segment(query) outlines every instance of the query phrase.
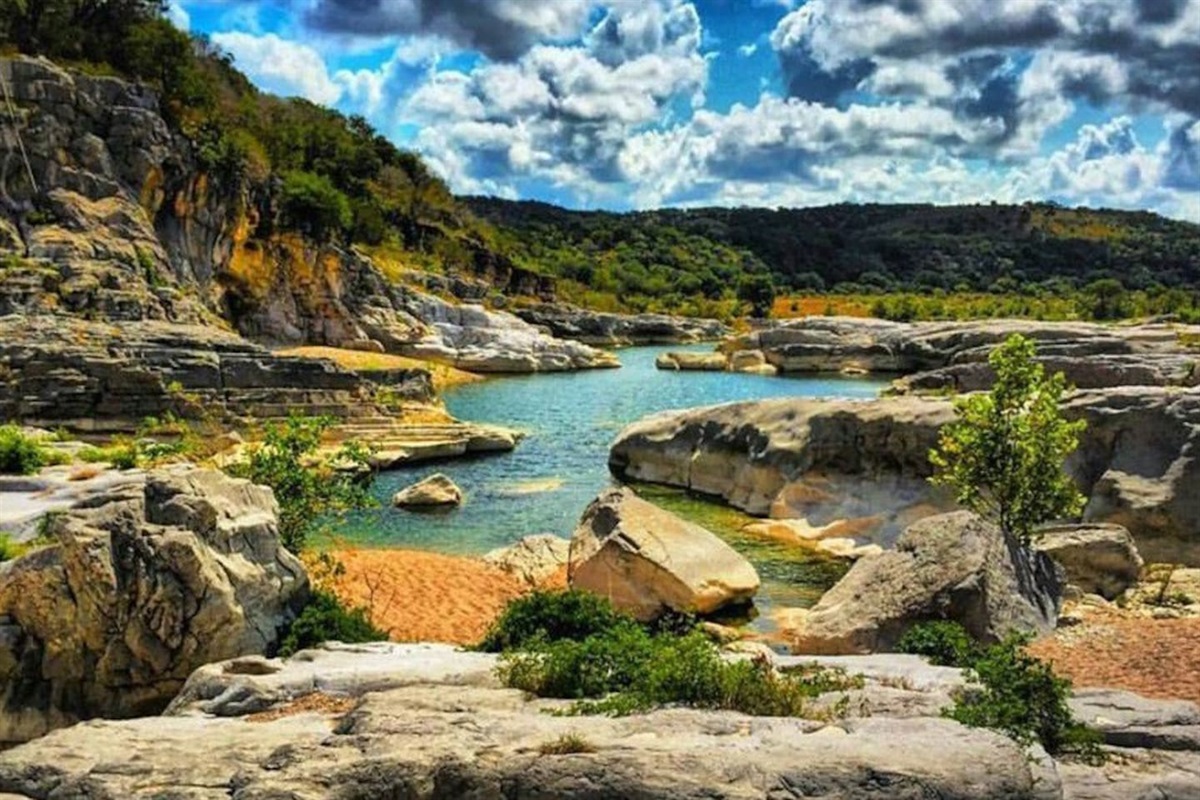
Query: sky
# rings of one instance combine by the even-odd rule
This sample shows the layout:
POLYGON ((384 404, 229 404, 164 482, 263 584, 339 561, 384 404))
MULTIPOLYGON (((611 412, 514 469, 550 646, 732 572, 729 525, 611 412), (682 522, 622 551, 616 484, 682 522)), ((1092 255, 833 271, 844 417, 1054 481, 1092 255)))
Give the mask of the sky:
POLYGON ((1050 200, 1067 205, 1144 209, 1200 222, 1200 0, 486 0, 174 0, 169 14, 180 25, 209 35, 259 87, 363 116, 398 145, 420 152, 458 193, 541 200, 573 208, 624 209, 697 205, 807 206, 841 202, 989 203, 1050 200))

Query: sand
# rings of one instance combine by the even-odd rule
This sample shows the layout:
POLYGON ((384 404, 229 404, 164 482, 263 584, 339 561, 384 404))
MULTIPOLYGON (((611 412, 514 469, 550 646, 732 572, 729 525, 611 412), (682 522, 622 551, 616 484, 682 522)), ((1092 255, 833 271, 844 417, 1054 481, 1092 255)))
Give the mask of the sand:
MULTIPOLYGON (((509 601, 528 592, 531 588, 523 582, 475 558, 444 555, 422 551, 387 549, 342 549, 331 552, 345 566, 345 574, 337 580, 337 591, 345 602, 368 607, 377 626, 389 632, 390 638, 398 642, 443 642, 457 644, 473 644, 480 640, 491 623, 509 601)), ((564 584, 563 575, 552 583, 564 584)))
POLYGON ((481 376, 446 365, 425 360, 405 357, 395 355, 318 346, 308 346, 280 350, 275 354, 283 356, 330 359, 345 369, 368 373, 373 371, 411 369, 422 369, 430 371, 435 391, 440 393, 447 388, 483 380, 481 376))
POLYGON ((1034 643, 1030 648, 1032 654, 1053 664, 1056 671, 1068 678, 1078 687, 1106 687, 1121 688, 1146 696, 1200 702, 1200 619, 1155 619, 1114 610, 1096 614, 1080 624, 1059 629, 1052 635, 1034 643))

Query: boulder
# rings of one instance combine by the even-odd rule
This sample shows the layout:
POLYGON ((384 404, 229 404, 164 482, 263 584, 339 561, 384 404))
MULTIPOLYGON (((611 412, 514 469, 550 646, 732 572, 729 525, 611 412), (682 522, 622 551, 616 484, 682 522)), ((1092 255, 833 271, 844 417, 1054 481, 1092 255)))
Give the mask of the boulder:
POLYGON ((742 350, 733 352, 729 357, 729 370, 736 372, 767 375, 775 375, 779 371, 774 365, 767 363, 764 353, 760 350, 742 350))
POLYGON ((90 717, 129 717, 161 712, 195 668, 214 661, 273 650, 279 633, 308 595, 308 581, 301 563, 279 543, 276 502, 270 490, 211 470, 182 467, 150 472, 143 485, 124 486, 51 518, 48 531, 54 543, 0 567, 0 685, 4 686, 0 718, 0 741, 22 741, 44 734, 48 729, 90 717))
POLYGON ((436 473, 398 492, 393 498, 393 506, 404 508, 440 507, 461 505, 465 496, 462 491, 447 475, 436 473))
POLYGON ((590 345, 610 347, 685 343, 715 340, 727 334, 730 330, 718 320, 670 316, 659 314, 626 315, 592 311, 561 304, 541 304, 535 306, 517 309, 514 313, 530 324, 546 329, 552 336, 582 342, 590 345))
POLYGON ((660 370, 691 371, 725 371, 728 366, 728 361, 726 356, 720 353, 670 352, 659 355, 656 359, 656 368, 660 370))
POLYGON ((1058 526, 1042 529, 1035 544, 1037 550, 1048 555, 1063 567, 1068 582, 1086 593, 1099 595, 1109 600, 1113 600, 1139 581, 1143 563, 1129 531, 1120 525, 1084 524, 1058 526))
POLYGON ((652 619, 669 610, 707 615, 725 606, 749 602, 760 587, 759 577, 748 561, 715 535, 639 498, 628 487, 604 491, 586 510, 571 542, 570 585, 610 598, 615 605, 644 620, 652 619))
POLYGON ((795 652, 832 655, 890 651, 912 624, 927 620, 948 619, 961 623, 973 637, 982 641, 997 641, 1010 632, 1043 633, 1053 629, 1057 618, 1062 592, 1061 571, 1047 555, 1024 548, 993 525, 968 512, 957 512, 924 519, 907 528, 891 551, 861 559, 812 608, 793 618, 794 629, 786 632, 795 652))
POLYGON ((558 573, 568 563, 571 543, 562 538, 549 534, 543 534, 525 537, 509 547, 493 550, 484 556, 484 561, 518 578, 530 586, 537 586, 558 573))

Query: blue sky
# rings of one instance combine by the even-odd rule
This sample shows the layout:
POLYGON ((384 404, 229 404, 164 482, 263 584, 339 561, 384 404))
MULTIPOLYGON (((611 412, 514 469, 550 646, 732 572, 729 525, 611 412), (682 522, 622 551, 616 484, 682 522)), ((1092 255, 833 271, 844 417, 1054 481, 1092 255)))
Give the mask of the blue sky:
POLYGON ((458 192, 544 200, 578 208, 639 208, 669 205, 812 205, 839 202, 1014 202, 1049 199, 1069 204, 1152 209, 1174 217, 1200 220, 1200 0, 515 0, 176 0, 171 12, 178 23, 209 35, 264 90, 299 96, 365 117, 398 144, 421 152, 458 192))

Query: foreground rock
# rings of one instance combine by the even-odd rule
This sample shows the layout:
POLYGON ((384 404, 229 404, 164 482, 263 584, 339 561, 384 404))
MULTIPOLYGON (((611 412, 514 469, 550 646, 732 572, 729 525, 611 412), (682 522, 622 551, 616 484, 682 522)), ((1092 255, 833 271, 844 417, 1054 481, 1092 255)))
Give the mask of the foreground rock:
POLYGON ((947 619, 961 623, 975 639, 992 643, 1012 632, 1043 633, 1054 629, 1061 601, 1061 578, 1054 563, 1045 555, 1023 548, 993 525, 966 511, 924 519, 908 528, 890 551, 861 559, 812 609, 790 613, 785 633, 796 653, 845 654, 890 651, 912 624, 928 620, 947 619))
POLYGON ((717 320, 692 318, 653 314, 626 315, 591 311, 561 304, 543 304, 515 310, 515 314, 530 324, 545 329, 555 337, 573 340, 596 346, 611 347, 663 344, 678 344, 716 340, 728 334, 729 329, 717 320))
POLYGON ((166 716, 128 721, 86 723, 0 754, 0 791, 38 800, 131 800, 168 797, 250 800, 270 798, 360 800, 399 796, 421 800, 504 797, 525 800, 537 798, 763 800, 802 797, 860 800, 937 797, 947 800, 1056 800, 1064 798, 1190 798, 1200 776, 1200 753, 1173 746, 1200 715, 1195 706, 1102 691, 1084 692, 1074 701, 1077 715, 1102 729, 1114 758, 1102 769, 1031 754, 997 733, 963 727, 937 713, 964 682, 958 670, 930 666, 910 655, 776 660, 780 666, 818 665, 862 676, 862 688, 824 694, 811 703, 815 719, 753 718, 734 713, 672 709, 620 718, 554 716, 565 703, 531 699, 496 684, 494 656, 429 645, 376 644, 357 646, 327 645, 283 661, 252 657, 210 665, 194 674, 166 716), (580 739, 586 752, 554 755, 549 752, 565 735, 580 739))
POLYGON ((81 718, 137 716, 161 711, 198 666, 238 655, 271 651, 279 632, 306 597, 308 585, 303 566, 279 544, 276 504, 270 490, 214 471, 183 467, 149 473, 143 484, 121 488, 53 518, 48 530, 53 544, 0 567, 0 684, 5 687, 0 722, 0 741, 24 741, 81 718))
POLYGON ((1064 568, 1067 582, 1084 593, 1099 595, 1109 600, 1115 599, 1138 582, 1143 566, 1143 562, 1129 532, 1119 525, 1068 525, 1048 528, 1039 532, 1035 547, 1064 568))
POLYGON ((464 498, 462 490, 446 475, 438 473, 398 492, 393 498, 393 506, 405 508, 434 508, 460 505, 464 498))
POLYGON ((518 578, 530 586, 537 586, 559 573, 568 563, 570 552, 570 542, 559 537, 549 534, 544 534, 525 537, 509 547, 493 550, 484 556, 484 561, 518 578))
MULTIPOLYGON (((950 402, 942 398, 898 397, 866 402, 783 399, 725 405, 654 415, 624 429, 610 451, 610 468, 617 477, 678 486, 717 496, 752 514, 804 519, 819 528, 841 519, 861 522, 859 535, 887 545, 914 519, 949 508, 951 499, 931 489, 926 480, 931 473, 927 452, 936 445, 939 427, 954 418, 950 402)), ((1066 399, 1065 415, 1088 421, 1079 449, 1066 464, 1087 500, 1083 516, 1086 522, 1120 524, 1130 531, 1143 558, 1150 562, 1200 564, 1200 463, 1192 454, 1200 448, 1200 388, 1124 387, 1102 391, 1079 392, 1066 399)))
POLYGON ((749 602, 760 587, 759 577, 748 561, 712 533, 638 498, 630 489, 612 489, 601 494, 587 509, 572 538, 569 580, 571 585, 609 598, 617 606, 644 620, 653 619, 668 610, 706 615, 732 604, 749 602))
POLYGON ((802 719, 752 718, 733 713, 667 710, 621 718, 554 716, 543 711, 564 706, 559 701, 528 701, 520 692, 498 688, 491 670, 494 657, 425 646, 386 645, 305 652, 288 662, 253 660, 215 665, 193 679, 168 717, 91 724, 55 733, 35 743, 0 754, 0 790, 31 798, 142 798, 176 796, 195 798, 335 798, 351 800, 385 797, 457 800, 464 798, 662 798, 746 800, 798 796, 856 799, 877 798, 883 780, 889 797, 992 798, 1061 798, 1058 777, 1027 759, 1023 750, 997 733, 968 729, 930 714, 915 714, 930 689, 891 689, 871 681, 871 693, 890 700, 900 717, 851 718, 833 724, 802 719), (590 752, 560 755, 541 753, 567 734, 582 738, 590 752), (253 725, 234 716, 267 710, 253 725), (895 747, 897 741, 922 742, 922 747, 895 747))

